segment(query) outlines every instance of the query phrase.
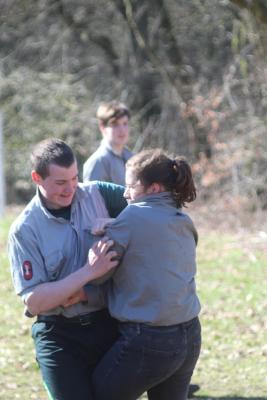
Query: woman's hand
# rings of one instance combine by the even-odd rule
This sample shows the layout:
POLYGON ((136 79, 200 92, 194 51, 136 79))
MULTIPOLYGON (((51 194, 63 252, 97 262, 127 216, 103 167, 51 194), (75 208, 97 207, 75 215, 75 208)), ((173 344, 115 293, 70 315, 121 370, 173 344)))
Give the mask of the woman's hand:
POLYGON ((89 250, 88 259, 88 265, 95 279, 101 277, 107 273, 118 265, 118 260, 113 260, 118 254, 114 251, 110 250, 110 249, 114 242, 105 237, 97 242, 93 244, 92 248, 89 250))
POLYGON ((94 222, 91 229, 91 233, 95 235, 100 235, 104 234, 106 226, 114 221, 114 218, 96 218, 94 222))

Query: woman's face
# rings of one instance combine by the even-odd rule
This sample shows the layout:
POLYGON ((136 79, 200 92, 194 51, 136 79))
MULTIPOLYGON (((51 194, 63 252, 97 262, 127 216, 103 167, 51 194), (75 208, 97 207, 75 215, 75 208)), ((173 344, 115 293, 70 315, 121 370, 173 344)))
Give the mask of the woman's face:
POLYGON ((128 203, 132 203, 131 202, 136 200, 140 197, 147 193, 147 192, 144 187, 139 180, 136 180, 136 178, 131 169, 126 169, 125 182, 125 187, 124 196, 128 203))

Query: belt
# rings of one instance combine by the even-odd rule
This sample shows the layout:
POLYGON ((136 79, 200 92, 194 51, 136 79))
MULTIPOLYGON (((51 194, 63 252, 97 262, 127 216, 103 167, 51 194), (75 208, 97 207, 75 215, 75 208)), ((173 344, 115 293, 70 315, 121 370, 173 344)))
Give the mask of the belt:
POLYGON ((162 330, 162 331, 174 328, 182 327, 187 328, 191 326, 193 324, 199 319, 198 316, 188 321, 172 325, 150 325, 152 324, 133 322, 121 321, 119 325, 122 327, 125 326, 133 327, 134 329, 136 328, 140 330, 140 329, 145 328, 146 330, 153 329, 151 330, 157 329, 162 330))
POLYGON ((85 326, 104 319, 104 318, 109 316, 107 309, 103 309, 85 314, 78 315, 73 317, 69 317, 69 318, 62 315, 38 315, 37 318, 37 322, 48 322, 64 324, 79 324, 85 326))

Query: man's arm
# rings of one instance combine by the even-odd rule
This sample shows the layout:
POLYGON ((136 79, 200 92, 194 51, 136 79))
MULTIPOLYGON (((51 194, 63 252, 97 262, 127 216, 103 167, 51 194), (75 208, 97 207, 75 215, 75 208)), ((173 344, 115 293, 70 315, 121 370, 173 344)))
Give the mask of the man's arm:
POLYGON ((127 205, 127 202, 123 195, 125 190, 124 186, 117 185, 113 183, 106 182, 102 182, 98 181, 97 184, 99 190, 105 202, 106 207, 111 218, 116 218, 127 205))
POLYGON ((88 262, 85 266, 61 280, 53 282, 48 282, 37 285, 31 292, 27 294, 24 301, 28 310, 33 316, 48 311, 61 305, 70 297, 80 289, 88 282, 94 278, 94 274, 92 270, 91 271, 88 262))
MULTIPOLYGON (((18 265, 19 267, 21 257, 24 257, 24 253, 21 249, 21 244, 23 243, 14 240, 9 246, 11 266, 13 269, 13 278, 17 293, 22 295, 28 311, 33 316, 45 312, 62 305, 65 301, 80 289, 87 283, 107 273, 108 271, 116 266, 118 262, 111 259, 117 254, 113 251, 107 251, 114 242, 103 239, 100 243, 93 244, 98 246, 98 258, 87 262, 83 267, 64 278, 58 281, 47 282, 39 283, 40 284, 32 282, 31 286, 25 287, 20 281, 16 287, 16 283, 19 279, 18 265), (11 264, 13 260, 14 265, 11 264), (17 255, 19 252, 22 254, 17 255)), ((37 261, 37 256, 35 259, 35 264, 37 261)))

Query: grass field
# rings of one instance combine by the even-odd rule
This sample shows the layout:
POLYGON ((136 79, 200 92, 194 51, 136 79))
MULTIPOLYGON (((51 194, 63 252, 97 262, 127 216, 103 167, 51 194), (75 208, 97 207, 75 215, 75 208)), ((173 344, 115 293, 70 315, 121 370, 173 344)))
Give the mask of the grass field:
MULTIPOLYGON (((223 234, 199 230, 200 238, 198 249, 198 285, 202 306, 201 318, 203 331, 203 349, 193 381, 202 387, 196 396, 203 399, 267 399, 267 242, 267 233, 262 231, 223 234)), ((0 291, 0 399, 7 400, 21 399, 26 400, 34 399, 43 400, 47 398, 42 386, 35 360, 34 352, 30 334, 31 321, 23 317, 23 308, 19 299, 14 293, 11 282, 6 251, 6 238, 12 216, 0 220, 0 246, 1 250, 0 291)))

